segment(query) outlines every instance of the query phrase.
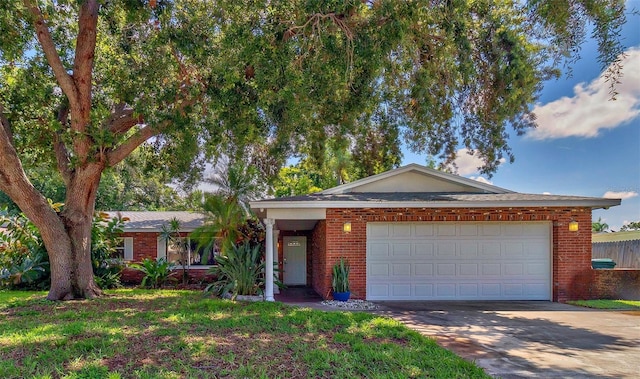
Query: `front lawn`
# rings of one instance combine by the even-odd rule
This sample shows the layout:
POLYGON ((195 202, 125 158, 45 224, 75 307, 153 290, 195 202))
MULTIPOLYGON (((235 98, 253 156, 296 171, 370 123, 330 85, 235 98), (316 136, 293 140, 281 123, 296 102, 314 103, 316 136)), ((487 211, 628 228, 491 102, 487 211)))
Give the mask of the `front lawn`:
POLYGON ((488 378, 480 368, 437 346, 435 342, 393 320, 364 313, 327 312, 291 307, 278 303, 235 303, 230 301, 204 298, 200 292, 174 291, 117 290, 108 292, 104 298, 92 301, 52 302, 44 300, 45 293, 35 293, 0 291, 0 378, 38 377, 43 378, 274 378, 350 378, 354 377, 385 378, 432 377, 437 378, 488 378))
POLYGON ((575 301, 570 301, 569 304, 586 307, 598 309, 628 310, 636 310, 640 309, 640 301, 626 300, 579 300, 575 301))

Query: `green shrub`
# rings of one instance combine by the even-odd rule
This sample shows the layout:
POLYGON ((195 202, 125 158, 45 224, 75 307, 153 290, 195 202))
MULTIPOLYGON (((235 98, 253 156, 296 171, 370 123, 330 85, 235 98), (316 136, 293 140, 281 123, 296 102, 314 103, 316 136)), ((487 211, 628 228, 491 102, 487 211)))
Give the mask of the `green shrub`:
POLYGON ((122 260, 115 256, 117 247, 121 242, 121 237, 126 219, 119 217, 110 218, 106 213, 97 212, 94 217, 92 229, 92 237, 91 256, 95 282, 101 289, 108 289, 121 287, 120 277, 125 265, 122 260))
POLYGON ((4 225, 6 230, 0 232, 0 286, 15 289, 30 289, 47 290, 50 285, 50 271, 48 257, 38 229, 24 214, 12 215, 7 214, 6 209, 1 212, 0 219, 0 225, 4 225))
POLYGON ((157 289, 168 283, 168 281, 175 278, 171 277, 175 265, 162 258, 155 260, 146 257, 140 264, 135 263, 128 266, 144 274, 141 284, 141 286, 149 288, 157 289))
POLYGON ((264 270, 265 266, 260 249, 260 245, 254 245, 245 242, 239 245, 232 244, 225 255, 216 256, 216 261, 217 265, 208 270, 217 279, 205 288, 205 292, 211 292, 220 296, 228 292, 234 300, 237 295, 257 295, 262 293, 262 287, 264 284, 264 270))

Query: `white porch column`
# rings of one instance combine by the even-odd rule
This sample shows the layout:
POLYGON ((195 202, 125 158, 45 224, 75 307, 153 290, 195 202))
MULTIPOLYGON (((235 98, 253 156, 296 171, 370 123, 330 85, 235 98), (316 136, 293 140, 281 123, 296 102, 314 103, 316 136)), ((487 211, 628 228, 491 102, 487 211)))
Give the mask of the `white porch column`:
MULTIPOLYGON (((279 268, 279 256, 278 247, 279 233, 280 231, 274 228, 273 233, 273 242, 274 260, 275 264, 273 265, 277 268, 279 268)), ((274 294, 279 294, 279 287, 276 285, 273 286, 274 294)), ((275 274, 278 275, 280 274, 275 274)))
POLYGON ((274 301, 274 295, 273 288, 274 284, 273 275, 274 248, 273 237, 273 226, 276 220, 269 218, 265 218, 264 221, 266 228, 266 239, 265 243, 266 247, 265 268, 265 301, 274 301))

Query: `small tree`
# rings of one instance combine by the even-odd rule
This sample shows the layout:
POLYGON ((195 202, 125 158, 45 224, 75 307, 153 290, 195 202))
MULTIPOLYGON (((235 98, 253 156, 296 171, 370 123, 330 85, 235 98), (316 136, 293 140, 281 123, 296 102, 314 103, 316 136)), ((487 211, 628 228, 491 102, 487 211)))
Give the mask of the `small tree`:
POLYGON ((178 263, 182 266, 182 274, 183 284, 187 285, 189 277, 189 261, 190 245, 187 237, 181 235, 180 231, 181 229, 181 222, 175 217, 170 220, 168 224, 163 224, 160 234, 160 238, 165 242, 166 251, 170 247, 177 251, 180 259, 178 263))

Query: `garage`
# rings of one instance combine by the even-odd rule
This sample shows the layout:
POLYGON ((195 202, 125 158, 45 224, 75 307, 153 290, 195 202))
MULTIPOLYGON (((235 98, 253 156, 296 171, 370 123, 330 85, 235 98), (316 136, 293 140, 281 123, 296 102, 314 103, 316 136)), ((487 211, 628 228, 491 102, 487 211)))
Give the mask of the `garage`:
POLYGON ((368 300, 551 300, 551 271, 551 222, 401 222, 387 223, 370 221, 367 225, 366 252, 366 291, 368 300))

